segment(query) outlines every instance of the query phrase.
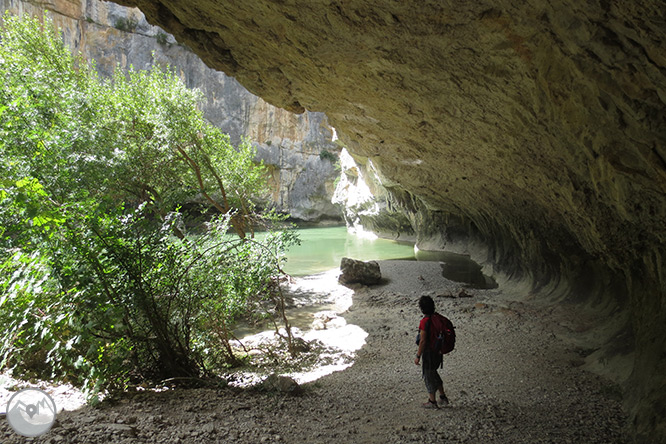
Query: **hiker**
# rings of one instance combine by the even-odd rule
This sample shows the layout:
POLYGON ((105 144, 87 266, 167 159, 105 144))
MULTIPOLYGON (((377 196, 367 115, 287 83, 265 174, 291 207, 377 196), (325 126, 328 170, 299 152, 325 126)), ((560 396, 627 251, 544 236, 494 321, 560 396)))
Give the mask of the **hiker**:
POLYGON ((437 333, 436 327, 443 325, 442 316, 435 312, 435 305, 433 299, 429 296, 422 296, 419 301, 419 306, 424 316, 421 320, 419 327, 419 336, 417 337, 418 349, 414 363, 418 366, 422 360, 422 372, 429 398, 427 402, 422 405, 426 408, 439 408, 436 398, 436 393, 439 392, 439 400, 442 405, 448 405, 449 401, 443 389, 443 382, 437 370, 442 364, 442 354, 434 349, 437 333))

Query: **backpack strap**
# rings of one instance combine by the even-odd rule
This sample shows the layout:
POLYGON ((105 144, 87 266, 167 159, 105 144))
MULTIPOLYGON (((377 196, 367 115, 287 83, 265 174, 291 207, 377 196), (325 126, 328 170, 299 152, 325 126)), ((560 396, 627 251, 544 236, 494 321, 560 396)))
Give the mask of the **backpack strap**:
POLYGON ((428 341, 429 343, 430 336, 431 316, 427 316, 427 320, 425 325, 426 339, 425 337, 426 344, 426 348, 429 346, 428 341))

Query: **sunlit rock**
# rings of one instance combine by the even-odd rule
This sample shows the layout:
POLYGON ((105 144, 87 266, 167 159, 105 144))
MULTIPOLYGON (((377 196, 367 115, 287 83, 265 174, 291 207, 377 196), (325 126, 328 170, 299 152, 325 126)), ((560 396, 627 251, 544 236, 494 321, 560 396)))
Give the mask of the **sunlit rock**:
POLYGON ((375 261, 361 261, 343 257, 340 266, 340 274, 338 281, 342 284, 354 284, 373 285, 381 282, 381 273, 379 264, 375 261))

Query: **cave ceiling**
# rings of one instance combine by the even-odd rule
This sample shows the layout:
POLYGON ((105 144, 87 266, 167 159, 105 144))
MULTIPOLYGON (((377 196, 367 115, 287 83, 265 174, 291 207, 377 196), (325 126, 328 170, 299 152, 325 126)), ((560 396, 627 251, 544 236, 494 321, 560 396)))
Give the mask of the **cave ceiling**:
POLYGON ((410 193, 430 209, 464 217, 488 235, 500 232, 524 246, 539 244, 541 249, 568 251, 573 245, 611 267, 620 269, 666 239, 666 107, 666 20, 663 2, 646 0, 629 2, 591 1, 516 2, 255 0, 229 1, 194 0, 186 1, 119 0, 121 4, 139 7, 153 24, 159 25, 197 53, 208 65, 237 78, 246 88, 273 104, 298 113, 307 110, 325 112, 353 154, 371 160, 389 186, 410 193))

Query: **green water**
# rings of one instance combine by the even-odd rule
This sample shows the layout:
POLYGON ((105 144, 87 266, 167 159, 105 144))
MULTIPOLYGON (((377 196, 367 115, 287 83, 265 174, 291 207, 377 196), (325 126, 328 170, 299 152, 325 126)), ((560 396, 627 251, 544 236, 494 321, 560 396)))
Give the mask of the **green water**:
POLYGON ((339 267, 342 257, 348 257, 359 260, 414 259, 413 245, 382 239, 367 239, 348 233, 345 226, 338 227, 310 228, 297 229, 302 245, 292 247, 287 254, 286 272, 294 276, 303 276, 317 273, 339 267))

